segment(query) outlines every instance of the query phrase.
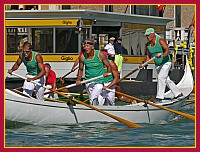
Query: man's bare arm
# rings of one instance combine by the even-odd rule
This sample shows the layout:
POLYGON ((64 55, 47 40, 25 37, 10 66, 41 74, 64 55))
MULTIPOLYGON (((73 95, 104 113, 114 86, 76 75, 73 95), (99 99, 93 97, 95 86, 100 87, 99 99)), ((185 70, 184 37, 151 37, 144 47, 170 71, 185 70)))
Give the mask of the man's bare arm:
POLYGON ((168 56, 168 55, 170 52, 169 48, 165 40, 161 38, 160 40, 159 38, 159 43, 162 47, 164 51, 164 54, 160 56, 163 57, 168 56))
POLYGON ((113 81, 106 87, 109 88, 115 85, 116 84, 117 84, 119 78, 118 73, 118 69, 116 65, 112 60, 110 63, 110 64, 113 77, 113 81))
POLYGON ((21 53, 20 52, 19 57, 11 69, 8 70, 8 73, 12 75, 12 72, 18 69, 22 62, 21 55, 23 54, 21 53))
POLYGON ((106 73, 105 72, 104 77, 105 77, 109 74, 107 73, 111 73, 111 68, 107 58, 104 54, 100 52, 99 57, 100 55, 100 59, 107 68, 108 69, 106 73))
POLYGON ((79 59, 79 68, 77 77, 76 84, 80 84, 83 73, 84 64, 83 60, 84 62, 84 57, 82 54, 79 59))

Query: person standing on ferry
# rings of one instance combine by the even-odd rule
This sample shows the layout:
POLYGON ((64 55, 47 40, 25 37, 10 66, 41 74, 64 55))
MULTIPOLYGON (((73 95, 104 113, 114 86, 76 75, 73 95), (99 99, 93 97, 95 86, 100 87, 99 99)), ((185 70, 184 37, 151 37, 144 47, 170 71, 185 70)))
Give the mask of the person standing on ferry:
MULTIPOLYGON (((173 94, 175 99, 179 98, 179 97, 183 96, 183 95, 175 84, 170 78, 168 74, 172 64, 171 61, 170 54, 169 56, 170 51, 166 42, 164 39, 156 35, 155 30, 152 28, 147 28, 145 34, 148 40, 146 47, 146 57, 145 62, 149 60, 150 58, 155 56, 156 57, 154 60, 158 77, 157 88, 157 92, 156 99, 152 102, 157 103, 162 102, 162 101, 164 98, 164 94, 166 86, 171 90, 173 94)), ((142 65, 139 66, 142 67, 142 65)))
POLYGON ((34 51, 32 51, 31 45, 29 42, 25 42, 23 46, 23 50, 22 53, 21 51, 17 60, 11 69, 8 70, 8 73, 12 75, 12 72, 18 69, 22 62, 23 62, 26 67, 27 72, 26 77, 27 78, 24 82, 23 87, 23 93, 28 95, 31 96, 34 90, 35 88, 36 90, 36 98, 39 100, 43 100, 44 98, 44 88, 32 83, 31 81, 34 81, 39 83, 42 85, 44 85, 46 80, 45 77, 45 71, 43 63, 43 60, 42 55, 34 51))
POLYGON ((105 51, 106 49, 108 53, 108 59, 112 60, 113 62, 115 59, 115 54, 114 43, 115 39, 116 38, 112 37, 109 39, 109 43, 105 45, 107 46, 104 47, 105 51))

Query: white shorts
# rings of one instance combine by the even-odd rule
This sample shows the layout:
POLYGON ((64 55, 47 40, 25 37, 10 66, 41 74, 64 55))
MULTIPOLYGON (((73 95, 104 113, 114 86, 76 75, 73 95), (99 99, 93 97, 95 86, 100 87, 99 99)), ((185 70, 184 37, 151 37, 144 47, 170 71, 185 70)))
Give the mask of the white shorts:
MULTIPOLYGON (((104 105, 105 100, 106 101, 106 105, 110 105, 111 106, 115 105, 115 88, 116 86, 115 85, 110 88, 110 89, 114 91, 114 92, 109 91, 105 90, 103 90, 101 94, 100 94, 98 98, 99 104, 100 105, 104 105)), ((111 82, 107 82, 109 83, 104 83, 104 86, 108 86, 111 82)))
POLYGON ((87 83, 86 85, 86 89, 88 93, 90 100, 90 104, 93 105, 99 105, 98 98, 101 92, 102 92, 103 84, 104 83, 92 82, 91 83, 87 83))
MULTIPOLYGON (((29 82, 25 80, 23 86, 23 93, 26 94, 30 96, 32 96, 32 94, 34 90, 35 88, 36 90, 36 98, 39 100, 44 100, 44 90, 46 90, 42 87, 31 82, 29 82)), ((46 80, 45 76, 44 76, 36 80, 34 80, 34 81, 41 84, 42 85, 44 85, 46 80)), ((25 77, 27 78, 31 78, 35 77, 35 76, 27 74, 25 77)))

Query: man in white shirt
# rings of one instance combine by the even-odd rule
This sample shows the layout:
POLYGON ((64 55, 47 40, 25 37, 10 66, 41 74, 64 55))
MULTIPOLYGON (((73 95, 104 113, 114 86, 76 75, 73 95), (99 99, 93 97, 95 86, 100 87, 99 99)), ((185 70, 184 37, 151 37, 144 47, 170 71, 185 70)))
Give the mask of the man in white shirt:
POLYGON ((108 54, 108 59, 112 60, 113 62, 115 58, 115 54, 114 43, 115 38, 113 37, 112 36, 109 40, 109 43, 103 48, 107 50, 108 54))

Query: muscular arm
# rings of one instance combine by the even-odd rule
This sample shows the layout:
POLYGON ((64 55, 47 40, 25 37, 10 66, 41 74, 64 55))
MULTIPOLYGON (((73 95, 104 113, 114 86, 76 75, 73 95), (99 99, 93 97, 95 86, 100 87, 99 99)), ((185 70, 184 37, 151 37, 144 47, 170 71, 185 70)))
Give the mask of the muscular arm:
POLYGON ((72 73, 77 65, 78 65, 79 61, 79 56, 74 63, 71 69, 72 73))
POLYGON ((8 73, 12 75, 12 72, 18 69, 22 62, 21 57, 22 52, 21 54, 20 52, 19 57, 11 69, 8 70, 8 73))
POLYGON ((109 88, 116 84, 117 83, 119 78, 118 73, 118 69, 116 65, 112 60, 110 63, 110 64, 113 77, 113 81, 106 87, 109 88))
POLYGON ((83 74, 84 62, 83 63, 84 59, 84 57, 82 54, 79 59, 79 68, 77 77, 76 84, 80 84, 81 79, 83 74))
POLYGON ((160 57, 164 57, 167 56, 170 52, 170 51, 166 42, 164 39, 160 38, 159 41, 159 43, 162 47, 164 51, 164 54, 160 57))
POLYGON ((106 56, 102 53, 101 54, 101 51, 99 55, 100 59, 107 68, 108 69, 106 73, 105 72, 104 77, 105 77, 109 74, 107 73, 111 73, 111 67, 106 56))
POLYGON ((45 69, 43 63, 43 59, 41 55, 39 54, 36 55, 36 60, 38 64, 39 70, 40 68, 40 73, 36 76, 32 78, 32 80, 36 80, 36 79, 40 78, 45 75, 45 69))

